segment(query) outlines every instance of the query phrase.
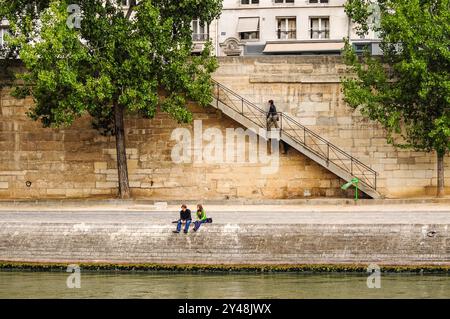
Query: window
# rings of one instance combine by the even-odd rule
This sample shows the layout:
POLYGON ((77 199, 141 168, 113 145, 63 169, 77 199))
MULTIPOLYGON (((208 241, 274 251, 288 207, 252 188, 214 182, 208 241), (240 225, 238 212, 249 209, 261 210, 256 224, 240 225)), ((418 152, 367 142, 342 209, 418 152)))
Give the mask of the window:
POLYGON ((258 40, 259 38, 259 31, 254 31, 256 32, 241 32, 240 35, 240 39, 243 40, 258 40))
POLYGON ((327 18, 310 18, 310 38, 313 39, 322 39, 329 38, 329 17, 325 17, 327 18))
POLYGON ((274 0, 275 3, 293 3, 296 1, 294 0, 274 0))
POLYGON ((330 1, 326 0, 309 0, 309 3, 327 3, 330 1))
POLYGON ((368 50, 370 52, 372 51, 372 47, 371 43, 354 43, 353 45, 356 54, 363 54, 365 50, 368 50))
POLYGON ((241 4, 243 5, 254 4, 259 4, 259 0, 241 0, 241 4))
POLYGON ((258 40, 259 38, 259 17, 246 17, 244 18, 239 18, 238 26, 238 30, 237 31, 241 40, 258 40))
POLYGON ((192 21, 191 26, 193 34, 192 37, 193 41, 208 41, 209 37, 209 26, 204 24, 204 22, 197 19, 192 21))
POLYGON ((280 39, 296 39, 296 18, 294 17, 289 17, 287 18, 277 18, 277 38, 280 39))

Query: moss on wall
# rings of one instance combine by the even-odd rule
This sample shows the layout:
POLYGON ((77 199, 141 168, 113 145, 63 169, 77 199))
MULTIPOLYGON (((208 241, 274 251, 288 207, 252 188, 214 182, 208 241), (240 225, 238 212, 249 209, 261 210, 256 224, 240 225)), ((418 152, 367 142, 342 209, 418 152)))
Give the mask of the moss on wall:
MULTIPOLYGON (((162 271, 185 272, 262 272, 266 273, 275 272, 342 272, 363 273, 367 273, 367 265, 357 264, 300 264, 278 265, 266 265, 260 264, 250 265, 233 265, 219 264, 215 265, 205 264, 129 264, 85 263, 78 264, 83 271, 162 271)), ((388 273, 450 273, 450 265, 380 265, 381 272, 388 273)), ((28 263, 0 261, 0 270, 15 270, 38 271, 65 271, 70 263, 28 263)))

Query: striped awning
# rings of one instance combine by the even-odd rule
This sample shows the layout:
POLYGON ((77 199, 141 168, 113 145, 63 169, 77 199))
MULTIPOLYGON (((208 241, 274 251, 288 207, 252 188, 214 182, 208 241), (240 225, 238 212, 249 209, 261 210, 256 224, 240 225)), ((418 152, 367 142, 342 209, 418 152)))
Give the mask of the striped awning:
POLYGON ((254 32, 259 30, 259 18, 257 17, 255 17, 250 18, 239 18, 237 33, 248 32, 254 32))

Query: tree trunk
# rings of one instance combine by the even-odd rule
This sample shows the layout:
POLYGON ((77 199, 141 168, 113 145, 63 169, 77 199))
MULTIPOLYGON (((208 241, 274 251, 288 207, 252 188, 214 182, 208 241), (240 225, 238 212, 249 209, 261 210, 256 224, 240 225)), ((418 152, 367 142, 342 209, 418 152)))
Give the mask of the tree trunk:
POLYGON ((114 103, 115 123, 115 136, 116 140, 117 162, 118 173, 119 187, 119 197, 122 199, 126 199, 130 198, 130 191, 128 178, 127 161, 125 141, 124 120, 124 108, 116 102, 114 103))
POLYGON ((439 154, 438 152, 437 157, 437 197, 444 197, 445 195, 444 182, 444 155, 446 154, 439 154))

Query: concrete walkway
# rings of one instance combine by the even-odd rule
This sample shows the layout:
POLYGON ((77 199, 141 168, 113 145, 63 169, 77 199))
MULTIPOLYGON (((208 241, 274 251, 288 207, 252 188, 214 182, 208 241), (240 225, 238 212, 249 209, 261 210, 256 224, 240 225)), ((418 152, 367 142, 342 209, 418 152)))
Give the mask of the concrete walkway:
MULTIPOLYGON (((424 205, 413 204, 409 205, 381 205, 359 206, 325 206, 273 205, 247 205, 243 206, 235 205, 221 206, 213 205, 205 207, 209 217, 213 218, 215 224, 350 224, 450 224, 450 205, 444 204, 430 204, 424 205)), ((158 209, 153 206, 135 205, 128 207, 107 206, 81 207, 48 207, 36 208, 31 205, 24 207, 0 207, 0 222, 41 223, 131 223, 158 224, 169 224, 174 220, 178 219, 178 213, 179 207, 171 205, 162 209, 158 209)))

